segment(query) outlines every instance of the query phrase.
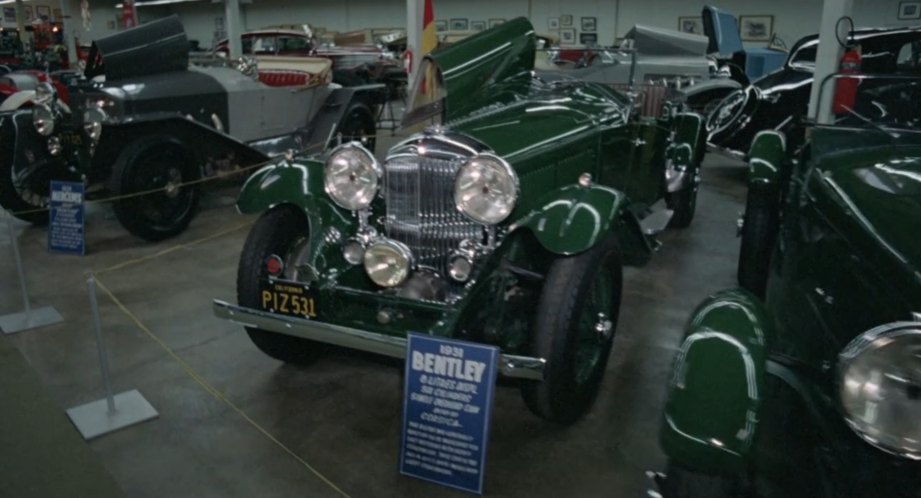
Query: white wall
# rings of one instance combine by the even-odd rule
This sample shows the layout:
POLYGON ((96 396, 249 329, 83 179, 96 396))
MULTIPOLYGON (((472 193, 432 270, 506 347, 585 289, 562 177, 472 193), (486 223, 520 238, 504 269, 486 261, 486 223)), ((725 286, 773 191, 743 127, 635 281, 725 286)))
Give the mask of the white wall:
MULTIPOLYGON (((635 23, 676 29, 679 16, 699 16, 703 2, 684 0, 434 0, 435 19, 465 18, 471 21, 487 21, 492 18, 530 17, 538 32, 548 32, 547 18, 568 14, 573 16, 573 27, 580 32, 580 17, 596 17, 600 44, 611 44, 616 37, 623 36, 635 23)), ((405 23, 405 0, 253 0, 253 4, 244 6, 242 19, 246 30, 268 25, 308 23, 341 32, 369 27, 402 27, 405 23)), ((800 37, 816 32, 821 14, 822 0, 709 0, 712 4, 738 15, 773 15, 775 32, 791 46, 800 37)), ((138 9, 142 21, 175 13, 181 16, 191 39, 198 39, 205 48, 211 44, 217 16, 223 18, 223 5, 204 1, 138 9)), ((921 21, 897 21, 898 0, 855 0, 855 20, 858 26, 891 26, 921 24, 921 21)), ((114 5, 114 0, 91 0, 94 21, 92 31, 85 36, 95 37, 110 33, 105 21, 114 19, 118 11, 105 5, 114 5)), ((75 20, 79 23, 79 0, 67 0, 72 3, 75 20)), ((763 43, 750 43, 755 47, 763 43)))

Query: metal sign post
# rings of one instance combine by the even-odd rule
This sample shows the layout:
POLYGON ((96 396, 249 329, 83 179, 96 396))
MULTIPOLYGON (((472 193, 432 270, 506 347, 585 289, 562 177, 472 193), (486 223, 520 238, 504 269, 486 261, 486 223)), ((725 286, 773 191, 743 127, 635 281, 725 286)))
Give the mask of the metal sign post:
POLYGON ((101 321, 98 306, 95 277, 90 273, 87 280, 91 307, 95 325, 95 331, 101 374, 106 396, 102 399, 68 409, 66 413, 83 437, 87 440, 142 422, 158 417, 158 413, 137 389, 113 395, 109 372, 108 357, 101 330, 101 321))
POLYGON ((14 259, 17 268, 23 304, 23 311, 16 313, 0 316, 0 331, 6 334, 10 334, 58 323, 64 320, 54 307, 48 306, 32 309, 29 299, 24 271, 15 231, 12 222, 12 218, 8 217, 7 222, 11 247, 13 251, 14 259))

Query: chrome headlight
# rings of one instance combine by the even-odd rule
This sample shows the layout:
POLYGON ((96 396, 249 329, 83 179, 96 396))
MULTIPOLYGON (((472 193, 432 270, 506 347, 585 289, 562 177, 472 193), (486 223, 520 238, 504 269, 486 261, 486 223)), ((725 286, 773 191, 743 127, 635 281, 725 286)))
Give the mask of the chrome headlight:
POLYGON ((103 124, 107 117, 106 112, 97 107, 96 107, 85 110, 83 118, 84 129, 89 138, 94 142, 99 140, 102 132, 103 124))
POLYGON ((901 322, 877 327, 854 339, 839 355, 839 395, 847 423, 862 439, 884 451, 915 460, 921 460, 921 323, 901 322))
POLYGON ((412 253, 406 245, 394 240, 385 239, 374 243, 364 252, 364 264, 366 272, 373 282, 382 287, 393 287, 399 285, 408 277, 412 261, 412 253))
POLYGON ((356 143, 350 143, 338 147, 331 152, 326 162, 324 170, 325 191, 337 205, 349 210, 360 210, 369 206, 377 193, 382 172, 380 165, 371 153, 356 143))
POLYGON ((52 104, 56 97, 56 92, 53 86, 50 83, 44 82, 38 84, 35 89, 35 93, 33 97, 33 101, 36 106, 47 106, 52 104))
POLYGON ((40 135, 49 136, 54 132, 55 126, 55 113, 49 105, 35 105, 32 110, 33 124, 36 130, 40 135))
POLYGON ((499 157, 487 154, 481 154, 470 159, 458 171, 455 181, 454 198, 459 210, 474 221, 487 225, 497 224, 508 218, 515 206, 518 195, 518 178, 511 166, 499 157))

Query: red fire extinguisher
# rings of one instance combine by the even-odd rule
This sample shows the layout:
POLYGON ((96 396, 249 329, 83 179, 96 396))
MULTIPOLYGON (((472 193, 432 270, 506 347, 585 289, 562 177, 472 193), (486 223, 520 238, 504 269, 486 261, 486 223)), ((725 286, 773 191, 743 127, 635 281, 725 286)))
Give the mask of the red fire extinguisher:
MULTIPOLYGON (((854 109, 859 81, 857 78, 850 78, 846 76, 837 77, 832 109, 833 113, 838 114, 845 114, 854 109)), ((848 75, 855 75, 860 73, 861 67, 861 57, 859 45, 841 43, 845 48, 845 52, 842 57, 839 64, 839 74, 848 75)))

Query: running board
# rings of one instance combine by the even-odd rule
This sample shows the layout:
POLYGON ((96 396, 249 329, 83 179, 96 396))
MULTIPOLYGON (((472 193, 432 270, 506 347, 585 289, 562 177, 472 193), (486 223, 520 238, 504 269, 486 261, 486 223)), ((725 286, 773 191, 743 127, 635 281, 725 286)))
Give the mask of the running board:
POLYGON ((674 211, 667 208, 663 198, 648 209, 649 214, 640 221, 640 225, 644 234, 648 236, 653 236, 665 230, 673 215, 674 211))

